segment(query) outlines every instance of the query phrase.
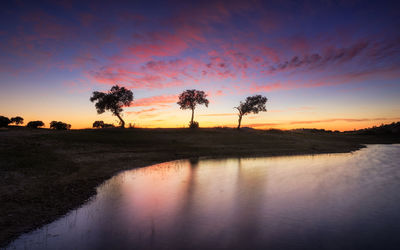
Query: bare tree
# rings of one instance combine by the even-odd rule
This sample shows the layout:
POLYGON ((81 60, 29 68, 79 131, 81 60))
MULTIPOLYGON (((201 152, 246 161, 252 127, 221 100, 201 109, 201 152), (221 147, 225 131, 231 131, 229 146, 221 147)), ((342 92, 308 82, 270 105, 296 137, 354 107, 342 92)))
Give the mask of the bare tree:
POLYGON ((204 91, 201 91, 194 89, 191 90, 187 90, 183 92, 179 95, 179 100, 177 103, 180 107, 182 109, 190 109, 192 110, 192 114, 190 124, 191 127, 194 123, 193 124, 194 115, 194 111, 196 107, 197 104, 201 105, 204 104, 207 108, 210 101, 206 98, 207 96, 204 91))
POLYGON ((238 121, 238 125, 237 129, 240 129, 242 118, 245 115, 252 113, 256 114, 262 111, 267 111, 265 106, 268 99, 266 97, 259 95, 253 95, 255 96, 251 96, 247 97, 245 102, 241 101, 239 106, 235 107, 239 112, 238 117, 239 115, 238 121))
POLYGON ((96 102, 95 106, 97 110, 98 114, 102 114, 107 110, 111 111, 113 115, 119 117, 121 129, 125 127, 125 123, 121 116, 122 110, 123 112, 122 106, 129 106, 133 100, 133 95, 132 91, 127 89, 124 87, 120 87, 116 85, 111 88, 111 90, 105 93, 101 92, 95 91, 90 99, 91 102, 96 102))

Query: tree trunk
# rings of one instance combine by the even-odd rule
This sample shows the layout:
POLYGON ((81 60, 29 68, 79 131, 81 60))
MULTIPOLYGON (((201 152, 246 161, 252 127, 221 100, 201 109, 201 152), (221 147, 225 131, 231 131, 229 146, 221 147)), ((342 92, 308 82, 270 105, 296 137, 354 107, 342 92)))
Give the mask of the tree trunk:
POLYGON ((242 115, 239 115, 238 124, 237 130, 238 129, 239 130, 241 125, 242 115))
POLYGON ((192 113, 191 120, 190 124, 193 124, 194 114, 194 109, 192 109, 192 113))
POLYGON ((118 113, 114 114, 120 119, 120 127, 123 128, 125 127, 125 122, 124 121, 118 113))

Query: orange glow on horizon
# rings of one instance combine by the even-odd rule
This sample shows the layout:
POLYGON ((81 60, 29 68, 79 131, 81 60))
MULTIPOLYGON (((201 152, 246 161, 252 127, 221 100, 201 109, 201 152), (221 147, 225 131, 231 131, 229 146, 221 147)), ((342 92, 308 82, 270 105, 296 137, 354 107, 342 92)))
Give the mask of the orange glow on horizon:
MULTIPOLYGON (((278 123, 274 124, 273 122, 263 125, 261 122, 260 125, 254 124, 243 123, 241 127, 250 127, 256 129, 262 130, 275 129, 285 130, 300 129, 322 129, 335 131, 336 130, 343 132, 344 131, 348 131, 361 129, 368 128, 385 124, 389 124, 393 122, 398 122, 400 118, 395 118, 391 119, 374 120, 366 121, 348 122, 344 121, 321 122, 316 120, 315 122, 311 123, 307 121, 303 123, 300 121, 293 121, 278 123), (294 122, 300 124, 289 124, 294 122)), ((176 123, 170 122, 159 122, 149 123, 151 122, 141 123, 137 124, 133 122, 130 122, 137 128, 147 128, 151 129, 156 128, 187 128, 187 122, 180 125, 176 125, 176 123)), ((236 128, 238 123, 232 123, 226 124, 222 123, 218 123, 218 121, 205 121, 200 123, 200 128, 214 128, 219 127, 236 128)), ((92 128, 92 122, 82 122, 72 125, 72 129, 88 129, 92 128)), ((125 127, 129 127, 129 122, 127 122, 125 127)), ((47 128, 49 123, 49 122, 45 124, 47 128)), ((114 125, 119 126, 115 122, 114 125)))

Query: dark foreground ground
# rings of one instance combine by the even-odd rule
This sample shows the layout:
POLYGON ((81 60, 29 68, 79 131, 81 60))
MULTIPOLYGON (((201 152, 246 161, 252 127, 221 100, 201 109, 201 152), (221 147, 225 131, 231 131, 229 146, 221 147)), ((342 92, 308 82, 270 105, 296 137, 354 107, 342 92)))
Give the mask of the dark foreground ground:
POLYGON ((96 186, 119 171, 177 159, 199 157, 220 157, 259 156, 349 152, 361 148, 363 144, 400 143, 400 135, 362 135, 339 133, 329 133, 318 131, 277 131, 218 129, 201 129, 197 130, 181 129, 113 129, 91 130, 54 131, 43 129, 9 128, 0 130, 0 247, 6 245, 20 234, 50 222, 82 204, 95 193, 96 186))

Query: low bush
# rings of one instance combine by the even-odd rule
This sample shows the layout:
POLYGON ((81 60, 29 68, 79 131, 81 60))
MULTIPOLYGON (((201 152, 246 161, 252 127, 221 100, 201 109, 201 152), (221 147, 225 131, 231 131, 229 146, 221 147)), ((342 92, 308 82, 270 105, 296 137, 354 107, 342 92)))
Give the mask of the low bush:
POLYGON ((30 121, 26 126, 29 128, 36 128, 44 126, 44 123, 41 121, 30 121))
POLYGON ((50 127, 51 129, 62 130, 67 130, 71 128, 71 125, 60 121, 53 121, 50 123, 50 127))
POLYGON ((22 117, 18 116, 14 117, 11 118, 11 123, 15 123, 16 125, 23 124, 24 120, 22 117))
POLYGON ((193 122, 189 124, 189 128, 194 129, 199 128, 199 123, 195 121, 193 121, 193 122))
POLYGON ((11 122, 12 121, 8 118, 3 116, 0 116, 0 127, 7 127, 11 122))
POLYGON ((109 124, 105 123, 102 121, 95 121, 92 126, 94 127, 92 128, 113 128, 114 126, 113 124, 109 124))

